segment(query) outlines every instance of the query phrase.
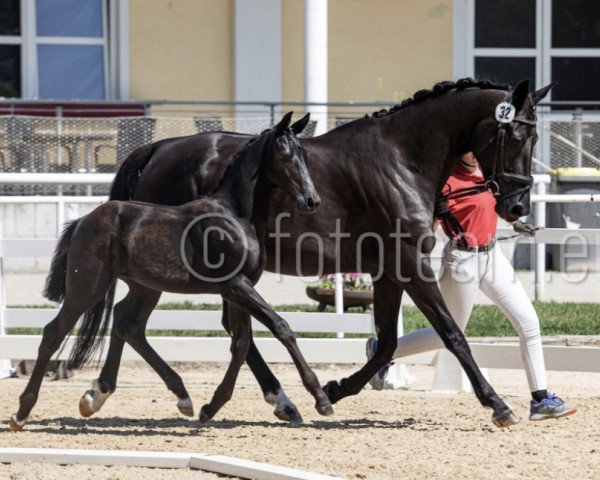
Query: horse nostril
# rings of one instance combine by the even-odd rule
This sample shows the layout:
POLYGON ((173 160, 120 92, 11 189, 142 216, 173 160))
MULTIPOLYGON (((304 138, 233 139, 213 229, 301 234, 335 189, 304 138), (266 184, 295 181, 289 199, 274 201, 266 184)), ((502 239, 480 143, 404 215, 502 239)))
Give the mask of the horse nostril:
POLYGON ((305 202, 306 208, 310 211, 314 210, 318 208, 320 204, 320 200, 312 197, 308 197, 305 202))
POLYGON ((515 204, 509 208, 509 214, 512 216, 517 217, 521 217, 525 215, 525 210, 522 204, 515 204))

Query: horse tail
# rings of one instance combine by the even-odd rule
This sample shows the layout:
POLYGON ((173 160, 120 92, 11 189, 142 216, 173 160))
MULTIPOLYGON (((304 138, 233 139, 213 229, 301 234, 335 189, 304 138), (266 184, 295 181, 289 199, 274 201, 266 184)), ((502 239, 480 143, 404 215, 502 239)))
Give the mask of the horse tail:
POLYGON ((152 155, 154 148, 154 144, 146 144, 134 150, 122 163, 113 181, 110 192, 110 200, 130 200, 133 198, 139 177, 142 171, 148 163, 152 155))
POLYGON ((64 298, 66 290, 67 258, 70 240, 75 229, 78 224, 80 219, 67 223, 62 233, 52 259, 50 271, 46 280, 43 294, 45 298, 58 303, 62 302, 64 298))
POLYGON ((80 324, 76 340, 69 357, 68 364, 68 369, 75 369, 79 368, 89 361, 99 349, 101 351, 108 328, 114 301, 116 282, 113 282, 106 293, 104 298, 98 302, 83 315, 83 319, 80 324))

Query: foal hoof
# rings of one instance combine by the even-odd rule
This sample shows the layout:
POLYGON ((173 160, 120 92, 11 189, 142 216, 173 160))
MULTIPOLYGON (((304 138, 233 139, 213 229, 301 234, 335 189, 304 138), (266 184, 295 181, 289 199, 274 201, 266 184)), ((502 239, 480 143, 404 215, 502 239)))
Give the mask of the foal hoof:
POLYGON ((207 410, 209 406, 208 403, 201 408, 199 417, 199 421, 202 425, 206 423, 213 417, 208 415, 207 410))
POLYGON ((329 416, 333 415, 334 411, 332 406, 330 402, 328 401, 324 401, 326 402, 317 402, 315 407, 319 414, 320 414, 324 416, 329 416))
POLYGON ((13 414, 10 419, 9 424, 10 430, 13 432, 17 432, 21 430, 22 430, 26 420, 18 421, 17 419, 17 415, 13 414))
POLYGON ((80 399, 79 404, 79 411, 81 416, 85 418, 89 417, 95 413, 93 406, 93 396, 89 393, 94 391, 89 389, 80 399))
POLYGON ((194 411, 193 404, 190 398, 187 398, 183 399, 179 399, 177 405, 177 407, 182 414, 189 417, 194 417, 194 411))
POLYGON ((511 426, 517 424, 521 419, 510 409, 505 410, 498 414, 494 413, 492 416, 492 420, 495 426, 502 428, 511 426))
POLYGON ((274 410, 274 414, 278 419, 294 424, 299 424, 303 423, 303 419, 301 415, 297 409, 294 404, 288 404, 282 408, 278 408, 274 410))

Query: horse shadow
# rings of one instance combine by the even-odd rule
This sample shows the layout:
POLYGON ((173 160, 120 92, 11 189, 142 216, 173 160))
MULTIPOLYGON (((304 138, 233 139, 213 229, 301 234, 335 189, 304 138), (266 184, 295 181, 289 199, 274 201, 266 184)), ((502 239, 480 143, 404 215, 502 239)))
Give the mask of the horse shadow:
MULTIPOLYGON (((411 417, 397 420, 387 420, 362 418, 356 419, 319 420, 298 424, 262 421, 230 420, 226 419, 212 420, 205 424, 199 424, 197 419, 171 418, 153 419, 149 418, 141 419, 121 417, 93 418, 89 419, 66 417, 59 417, 51 419, 29 420, 26 425, 36 433, 44 433, 56 435, 78 435, 85 434, 125 436, 172 436, 176 437, 201 435, 212 430, 232 430, 246 428, 292 429, 307 429, 316 431, 329 430, 356 431, 369 429, 374 430, 386 430, 391 429, 398 430, 407 429, 426 432, 431 431, 446 430, 449 424, 425 419, 416 419, 411 417), (187 432, 181 428, 188 428, 187 432)), ((466 430, 481 430, 481 427, 466 428, 466 430)))

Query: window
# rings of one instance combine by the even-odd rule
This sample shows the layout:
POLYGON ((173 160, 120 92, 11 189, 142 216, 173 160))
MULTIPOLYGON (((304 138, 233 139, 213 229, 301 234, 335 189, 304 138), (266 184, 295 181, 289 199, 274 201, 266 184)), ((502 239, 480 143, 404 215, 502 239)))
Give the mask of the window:
POLYGON ((600 100, 600 35, 600 1, 593 0, 455 0, 455 77, 470 76, 489 79, 496 82, 513 84, 524 78, 529 78, 537 88, 554 81, 560 82, 551 92, 551 100, 577 101, 600 100))
POLYGON ((99 100, 127 95, 118 84, 121 78, 119 74, 126 66, 119 61, 122 45, 116 45, 121 21, 119 15, 126 7, 126 3, 112 0, 0 0, 0 96, 22 98, 99 100))

